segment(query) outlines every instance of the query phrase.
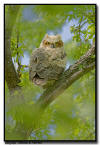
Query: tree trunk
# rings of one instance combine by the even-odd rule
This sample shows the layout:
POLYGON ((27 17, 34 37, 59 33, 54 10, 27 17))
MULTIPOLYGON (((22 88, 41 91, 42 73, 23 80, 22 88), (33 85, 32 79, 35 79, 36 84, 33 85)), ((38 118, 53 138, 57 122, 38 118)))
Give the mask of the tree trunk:
POLYGON ((14 90, 19 88, 18 84, 20 81, 17 73, 15 69, 14 65, 12 61, 11 53, 10 49, 11 45, 11 36, 14 24, 16 21, 17 16, 20 6, 10 5, 8 9, 7 15, 5 17, 5 35, 4 33, 5 39, 5 79, 7 83, 8 87, 11 93, 13 90, 14 90))

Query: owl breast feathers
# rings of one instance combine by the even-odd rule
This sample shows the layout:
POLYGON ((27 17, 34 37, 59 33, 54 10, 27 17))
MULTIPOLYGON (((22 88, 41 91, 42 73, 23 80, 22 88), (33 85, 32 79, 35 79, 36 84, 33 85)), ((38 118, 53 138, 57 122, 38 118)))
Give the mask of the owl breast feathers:
POLYGON ((30 60, 29 75, 29 79, 36 85, 42 86, 43 87, 47 85, 49 83, 58 79, 60 75, 61 74, 62 74, 65 68, 66 64, 66 54, 63 47, 63 43, 60 35, 48 36, 50 35, 46 34, 40 45, 40 47, 33 50, 30 60))

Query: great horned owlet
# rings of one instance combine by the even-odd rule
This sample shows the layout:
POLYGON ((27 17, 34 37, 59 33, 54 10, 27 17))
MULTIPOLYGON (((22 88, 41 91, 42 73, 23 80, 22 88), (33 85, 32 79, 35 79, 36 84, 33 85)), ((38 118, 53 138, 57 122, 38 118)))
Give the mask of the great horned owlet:
POLYGON ((60 74, 62 74, 65 68, 66 64, 66 54, 64 50, 63 43, 63 42, 60 35, 55 35, 51 36, 47 34, 46 34, 43 39, 40 45, 40 47, 33 50, 30 60, 29 75, 29 79, 35 84, 44 87, 49 85, 46 85, 51 83, 49 82, 53 82, 59 78, 60 74))

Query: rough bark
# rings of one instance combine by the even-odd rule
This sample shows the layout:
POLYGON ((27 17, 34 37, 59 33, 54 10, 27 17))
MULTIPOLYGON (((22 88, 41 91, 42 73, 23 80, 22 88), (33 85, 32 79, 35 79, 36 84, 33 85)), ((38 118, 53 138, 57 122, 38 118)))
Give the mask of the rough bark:
POLYGON ((18 84, 20 81, 18 77, 18 75, 15 69, 14 65, 12 61, 11 53, 10 48, 11 44, 10 40, 11 42, 11 36, 14 24, 16 21, 17 16, 20 6, 10 5, 8 9, 8 11, 5 17, 5 35, 4 33, 5 39, 5 79, 7 83, 8 87, 11 93, 14 89, 20 88, 18 86, 18 84))

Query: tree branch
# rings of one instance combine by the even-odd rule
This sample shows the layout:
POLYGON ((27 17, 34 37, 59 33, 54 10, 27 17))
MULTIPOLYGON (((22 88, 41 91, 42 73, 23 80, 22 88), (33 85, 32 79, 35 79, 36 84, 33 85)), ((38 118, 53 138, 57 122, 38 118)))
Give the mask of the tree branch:
MULTIPOLYGON (((95 65, 95 46, 92 46, 85 55, 83 55, 80 59, 76 61, 77 62, 68 68, 70 69, 67 69, 53 85, 45 90, 43 94, 41 95, 39 100, 34 105, 32 110, 34 112, 32 113, 34 117, 33 118, 33 119, 40 118, 47 106, 61 94, 77 80, 90 71, 94 69, 95 65)), ((26 133, 26 139, 28 138, 31 133, 31 130, 28 134, 28 136, 26 133)))
MULTIPOLYGON (((48 105, 54 100, 61 94, 70 86, 77 80, 84 75, 90 71, 95 67, 95 47, 93 46, 94 47, 90 48, 88 52, 84 55, 74 64, 67 69, 53 85, 46 90, 44 92, 40 97, 40 99, 32 106, 31 115, 33 116, 29 116, 32 118, 30 124, 33 124, 34 121, 34 124, 36 124, 38 119, 39 121, 41 117, 41 116, 48 105)), ((21 124, 19 123, 21 122, 17 123, 15 128, 14 131, 10 132, 12 133, 14 138, 16 139, 16 138, 20 140, 27 140, 30 135, 33 129, 34 128, 35 130, 35 125, 33 127, 31 126, 27 128, 23 128, 23 124, 21 124), (20 129, 20 133, 19 135, 19 131, 20 129), (24 129, 24 134, 23 132, 24 129)), ((7 139, 9 138, 10 139, 12 138, 11 134, 7 139)), ((13 97, 14 98, 10 100, 12 100, 15 98, 13 97)), ((36 128, 38 128, 37 125, 36 128)), ((9 134, 8 131, 7 134, 9 134)))
POLYGON ((66 89, 70 86, 77 80, 84 75, 90 71, 95 67, 95 46, 92 46, 85 55, 84 55, 77 61, 75 61, 77 62, 68 68, 70 69, 68 69, 60 76, 59 80, 58 80, 53 84, 54 85, 50 87, 46 90, 45 91, 40 97, 40 98, 37 102, 37 103, 35 104, 40 106, 40 108, 44 108, 46 107, 55 99, 62 93, 63 93, 65 89, 66 89))

